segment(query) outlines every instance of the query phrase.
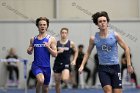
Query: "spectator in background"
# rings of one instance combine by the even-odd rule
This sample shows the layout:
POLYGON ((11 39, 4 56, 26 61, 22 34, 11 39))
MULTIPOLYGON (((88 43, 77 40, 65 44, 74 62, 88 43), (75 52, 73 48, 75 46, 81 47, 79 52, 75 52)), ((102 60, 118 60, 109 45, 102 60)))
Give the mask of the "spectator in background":
MULTIPOLYGON (((83 49, 84 47, 82 44, 78 46, 78 57, 77 58, 75 67, 76 71, 76 78, 77 88, 79 84, 79 74, 78 70, 82 62, 84 55, 83 49)), ((86 64, 83 71, 87 73, 87 76, 85 81, 87 85, 89 80, 89 79, 91 75, 91 71, 90 70, 87 66, 87 64, 86 64)))
MULTIPOLYGON (((19 74, 18 63, 16 62, 8 62, 6 65, 7 69, 9 73, 9 81, 7 82, 12 83, 15 81, 13 73, 15 70, 16 78, 16 83, 18 83, 19 78, 19 74)), ((16 53, 16 50, 14 48, 10 48, 9 53, 6 57, 6 59, 15 58, 13 59, 18 59, 18 57, 16 53)))
MULTIPOLYGON (((123 78, 123 72, 126 68, 127 70, 127 63, 125 53, 123 53, 121 59, 121 73, 123 78)), ((136 88, 140 88, 140 85, 138 85, 137 77, 135 71, 130 75, 131 82, 134 82, 136 87, 136 88)), ((132 55, 130 53, 130 58, 132 58, 132 55)), ((132 66, 132 61, 131 64, 132 66)))
POLYGON ((99 63, 98 55, 97 52, 94 56, 94 65, 95 63, 93 70, 92 81, 92 85, 95 86, 96 82, 96 80, 97 76, 96 78, 97 75, 99 63))

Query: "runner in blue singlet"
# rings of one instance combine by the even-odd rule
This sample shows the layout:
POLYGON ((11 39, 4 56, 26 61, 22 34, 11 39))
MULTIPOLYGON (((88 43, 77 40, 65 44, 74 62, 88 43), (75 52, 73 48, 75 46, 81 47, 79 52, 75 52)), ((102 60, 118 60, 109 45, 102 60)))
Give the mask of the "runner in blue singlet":
POLYGON ((127 46, 118 33, 114 31, 109 29, 108 26, 110 20, 108 16, 107 12, 103 11, 102 12, 98 12, 96 13, 92 16, 94 24, 98 26, 99 30, 100 31, 95 34, 95 38, 94 36, 91 36, 90 39, 88 49, 85 55, 81 65, 79 69, 80 74, 81 73, 84 67, 84 66, 88 59, 94 46, 96 46, 97 52, 98 53, 99 65, 98 72, 99 70, 99 78, 104 91, 104 93, 122 93, 122 83, 120 69, 118 55, 118 48, 117 44, 118 44, 124 49, 127 61, 127 66, 128 72, 132 73, 133 71, 133 69, 131 65, 130 58, 130 54, 128 46, 127 46))
POLYGON ((27 52, 28 54, 32 54, 32 53, 34 49, 34 60, 32 64, 32 67, 31 68, 33 73, 36 77, 37 81, 36 88, 36 93, 40 93, 41 86, 42 88, 42 93, 48 93, 48 87, 50 80, 51 73, 50 62, 50 55, 54 56, 55 58, 57 55, 56 41, 55 38, 47 34, 47 30, 49 26, 49 20, 45 17, 41 17, 36 20, 36 26, 38 27, 39 33, 37 36, 31 38, 30 40, 30 44, 28 50, 27 48, 27 52))

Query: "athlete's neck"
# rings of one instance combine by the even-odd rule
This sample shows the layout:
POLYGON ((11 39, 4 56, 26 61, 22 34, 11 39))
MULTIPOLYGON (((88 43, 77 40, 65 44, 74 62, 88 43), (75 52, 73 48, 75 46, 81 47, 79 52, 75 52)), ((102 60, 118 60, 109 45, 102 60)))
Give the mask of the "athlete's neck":
POLYGON ((67 38, 66 39, 62 39, 59 41, 63 44, 66 44, 68 40, 67 38))
POLYGON ((46 37, 47 33, 45 32, 43 33, 39 33, 38 38, 41 39, 45 37, 46 37))
POLYGON ((105 38, 107 37, 109 33, 108 29, 102 29, 104 30, 100 30, 99 35, 100 33, 100 37, 105 38))

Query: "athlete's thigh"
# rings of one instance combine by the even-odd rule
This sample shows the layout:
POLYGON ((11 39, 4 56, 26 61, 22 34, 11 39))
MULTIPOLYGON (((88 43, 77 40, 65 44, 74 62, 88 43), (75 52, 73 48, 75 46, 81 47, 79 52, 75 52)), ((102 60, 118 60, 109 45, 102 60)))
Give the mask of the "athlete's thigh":
POLYGON ((44 81, 44 77, 43 72, 41 68, 35 65, 32 65, 32 70, 31 68, 33 75, 34 73, 35 78, 36 76, 37 81, 41 81, 39 82, 44 81))
POLYGON ((64 80, 68 80, 70 75, 70 73, 69 69, 64 69, 62 72, 62 79, 64 80))
POLYGON ((99 79, 102 86, 103 87, 107 85, 110 85, 111 87, 111 79, 110 74, 104 71, 99 71, 99 75, 98 73, 99 77, 99 79))
POLYGON ((122 82, 120 69, 119 65, 117 65, 112 68, 114 70, 114 74, 112 74, 111 80, 112 84, 112 88, 115 89, 121 89, 122 87, 122 82))
POLYGON ((45 80, 44 81, 44 85, 49 85, 51 76, 51 68, 49 67, 45 67, 44 69, 43 67, 43 72, 45 80))
POLYGON ((53 72, 56 73, 61 73, 64 68, 64 65, 57 64, 55 63, 53 67, 53 72))

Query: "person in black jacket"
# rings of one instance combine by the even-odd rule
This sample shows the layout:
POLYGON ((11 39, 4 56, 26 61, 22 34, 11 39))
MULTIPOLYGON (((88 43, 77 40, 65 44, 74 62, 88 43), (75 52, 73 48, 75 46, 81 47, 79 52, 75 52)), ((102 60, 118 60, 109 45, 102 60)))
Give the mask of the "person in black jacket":
POLYGON ((95 63, 92 76, 92 85, 94 86, 96 83, 96 78, 98 70, 99 62, 98 55, 97 52, 94 56, 94 65, 95 63))
MULTIPOLYGON (((76 62, 75 68, 76 72, 76 78, 77 88, 79 84, 79 74, 78 70, 82 62, 84 55, 83 49, 84 47, 82 44, 78 46, 78 56, 76 62)), ((87 84, 91 75, 91 71, 90 70, 87 66, 88 65, 85 65, 84 72, 88 73, 87 74, 86 81, 85 79, 86 84, 87 84)))

